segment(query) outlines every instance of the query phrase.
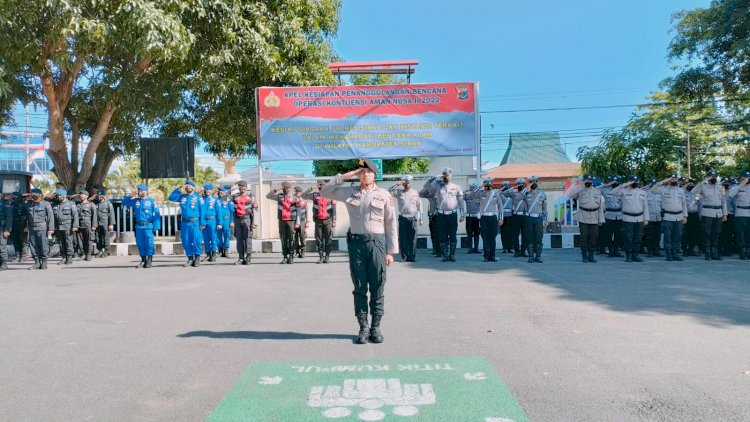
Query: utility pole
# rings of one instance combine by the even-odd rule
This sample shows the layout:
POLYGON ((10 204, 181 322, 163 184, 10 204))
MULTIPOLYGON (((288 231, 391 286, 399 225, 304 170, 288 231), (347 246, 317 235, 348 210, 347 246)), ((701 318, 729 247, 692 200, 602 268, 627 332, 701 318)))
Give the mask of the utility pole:
POLYGON ((691 178, 691 153, 690 132, 690 122, 688 118, 687 123, 687 174, 688 178, 691 178))
POLYGON ((29 129, 29 107, 27 103, 25 106, 25 168, 28 173, 30 169, 29 158, 29 136, 30 138, 29 129))

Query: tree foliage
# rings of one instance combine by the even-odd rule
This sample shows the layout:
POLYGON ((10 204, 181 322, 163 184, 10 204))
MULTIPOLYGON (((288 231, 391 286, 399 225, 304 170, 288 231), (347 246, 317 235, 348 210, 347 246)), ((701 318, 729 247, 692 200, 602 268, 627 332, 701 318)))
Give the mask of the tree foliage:
MULTIPOLYGON (((421 157, 407 157, 398 159, 383 160, 383 174, 421 174, 427 172, 429 165, 429 159, 421 157)), ((316 176, 331 176, 340 173, 344 173, 354 168, 357 164, 357 160, 316 160, 313 164, 313 171, 316 176)), ((390 74, 378 74, 376 75, 355 75, 351 77, 350 82, 353 85, 395 85, 404 83, 403 79, 390 74)))
MULTIPOLYGON (((141 130, 173 131, 200 137, 208 143, 210 150, 235 155, 255 153, 255 139, 254 88, 263 85, 303 85, 332 83, 333 79, 326 67, 332 53, 329 40, 338 27, 339 0, 300 1, 294 0, 218 0, 209 2, 193 0, 133 0, 111 1, 85 0, 0 0, 0 81, 4 73, 12 100, 44 106, 48 113, 49 154, 57 177, 70 187, 99 184, 116 156, 133 152, 141 130)), ((5 86, 0 82, 0 94, 5 86)))

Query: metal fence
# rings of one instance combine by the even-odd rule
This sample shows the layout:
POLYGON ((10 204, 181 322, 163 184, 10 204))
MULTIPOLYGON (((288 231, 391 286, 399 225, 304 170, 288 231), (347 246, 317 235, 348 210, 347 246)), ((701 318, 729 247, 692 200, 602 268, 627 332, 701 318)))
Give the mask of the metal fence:
MULTIPOLYGON (((162 205, 158 207, 161 215, 161 228, 158 235, 165 237, 174 237, 179 229, 179 207, 175 207, 166 205, 162 205)), ((123 232, 133 232, 135 227, 133 209, 122 205, 121 201, 114 199, 112 201, 115 212, 115 220, 114 231, 118 236, 123 232)))

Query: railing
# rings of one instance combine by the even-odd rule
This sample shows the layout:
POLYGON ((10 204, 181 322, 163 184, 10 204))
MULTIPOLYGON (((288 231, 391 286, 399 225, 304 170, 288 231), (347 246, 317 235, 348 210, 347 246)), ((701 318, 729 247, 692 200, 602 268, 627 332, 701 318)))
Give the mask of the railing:
MULTIPOLYGON (((161 215, 161 228, 158 235, 164 237, 171 237, 176 236, 179 226, 179 207, 174 207, 166 205, 162 205, 158 207, 161 215)), ((124 232, 134 231, 134 214, 132 208, 122 206, 121 202, 117 200, 112 201, 115 212, 115 220, 114 231, 118 235, 124 232)))

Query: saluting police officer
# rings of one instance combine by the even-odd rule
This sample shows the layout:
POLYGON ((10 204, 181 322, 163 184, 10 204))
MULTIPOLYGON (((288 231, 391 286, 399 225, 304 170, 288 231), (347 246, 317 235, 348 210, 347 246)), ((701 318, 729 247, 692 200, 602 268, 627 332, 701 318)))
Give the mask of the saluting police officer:
POLYGON ((309 226, 307 207, 307 203, 302 196, 303 191, 301 187, 297 186, 294 188, 297 212, 299 219, 299 223, 295 228, 294 233, 293 246, 294 250, 293 253, 296 253, 298 258, 304 258, 306 246, 306 230, 309 226))
POLYGON ((685 193, 688 212, 688 218, 684 227, 682 244, 683 256, 696 256, 695 247, 702 249, 703 245, 702 234, 700 224, 700 210, 701 212, 700 200, 694 195, 691 192, 695 185, 694 179, 686 179, 682 187, 685 193))
POLYGON ((231 188, 230 186, 219 186, 218 189, 219 193, 218 210, 217 239, 218 237, 218 250, 221 257, 228 258, 231 236, 231 231, 234 226, 233 220, 235 212, 234 204, 228 194, 231 188))
POLYGON ((703 243, 705 260, 722 260, 721 256, 718 249, 718 240, 721 233, 721 223, 727 219, 727 206, 722 186, 718 184, 718 173, 714 170, 708 171, 708 177, 701 183, 699 183, 692 189, 691 194, 700 200, 701 206, 700 217, 701 215, 701 226, 703 233, 703 243))
POLYGON ((136 243, 138 248, 141 261, 136 268, 150 268, 152 264, 154 252, 154 237, 156 233, 161 227, 161 216, 155 200, 148 196, 149 187, 145 184, 139 184, 137 187, 137 196, 126 197, 123 201, 123 206, 133 208, 133 212, 136 228, 135 226, 136 243))
POLYGON ((501 191, 492 188, 492 178, 488 178, 483 181, 483 189, 475 194, 478 200, 478 210, 481 217, 480 225, 483 247, 484 262, 497 262, 496 253, 496 241, 499 227, 503 225, 503 197, 501 191))
POLYGON ((666 261, 684 261, 678 253, 682 240, 683 227, 688 218, 688 211, 685 191, 678 186, 677 176, 673 173, 670 177, 654 185, 650 190, 655 194, 661 196, 661 210, 663 217, 661 228, 663 235, 663 244, 665 251, 666 261))
POLYGON ((639 256, 641 244, 641 240, 643 236, 643 229, 648 222, 649 218, 649 209, 645 193, 639 187, 639 180, 637 176, 631 176, 628 182, 613 189, 611 194, 617 197, 621 200, 622 212, 622 230, 625 248, 626 262, 644 262, 639 256))
POLYGON ((71 237, 73 233, 78 231, 79 220, 78 217, 78 211, 74 203, 67 198, 67 191, 63 189, 56 190, 57 202, 53 208, 53 213, 55 217, 55 233, 59 246, 61 260, 57 265, 71 265, 74 251, 72 238, 71 237))
POLYGON ((505 196, 511 199, 512 212, 512 216, 509 221, 511 242, 515 251, 513 257, 528 257, 526 250, 527 246, 525 242, 519 242, 519 237, 522 233, 523 229, 524 216, 526 212, 526 207, 525 196, 527 191, 525 178, 517 178, 515 189, 509 189, 503 192, 505 196))
POLYGON ((503 253, 511 253, 513 250, 513 241, 511 223, 513 216, 513 209, 512 198, 506 195, 506 192, 513 191, 509 181, 503 181, 501 191, 503 207, 503 223, 500 228, 501 244, 502 242, 503 253))
POLYGON ((50 203, 42 199, 42 191, 37 188, 31 190, 31 203, 26 209, 28 213, 26 221, 28 222, 29 242, 32 250, 35 263, 29 270, 38 269, 47 269, 47 263, 49 252, 49 241, 55 229, 55 221, 53 211, 50 203))
POLYGON ((313 191, 311 186, 301 197, 312 202, 312 215, 315 227, 315 235, 316 245, 319 256, 319 260, 315 264, 328 263, 332 246, 332 228, 336 226, 336 201, 326 198, 319 193, 326 182, 322 180, 318 180, 317 187, 317 191, 313 191))
POLYGON ((293 245, 294 235, 294 230, 299 227, 299 216, 297 206, 297 198, 292 194, 290 181, 283 181, 281 189, 273 189, 267 194, 266 199, 277 201, 277 214, 283 259, 279 264, 293 264, 295 253, 293 245))
POLYGON ((234 233, 237 244, 238 260, 234 265, 247 265, 251 262, 252 248, 252 233, 256 226, 255 221, 255 213, 258 207, 257 203, 253 194, 248 191, 248 182, 241 180, 237 183, 238 187, 237 191, 232 197, 232 201, 234 205, 234 233))
POLYGON ((192 266, 197 268, 200 264, 202 235, 202 231, 205 227, 204 206, 204 200, 195 190, 195 183, 187 179, 182 188, 177 188, 168 196, 170 201, 178 203, 181 211, 181 223, 180 228, 181 242, 188 261, 182 267, 192 266))
POLYGON ((605 223, 604 206, 604 199, 600 190, 593 187, 593 176, 589 174, 583 176, 583 185, 574 186, 569 192, 568 196, 572 199, 577 200, 576 220, 579 222, 582 262, 596 263, 595 252, 598 242, 599 228, 605 223))
POLYGON ((0 271, 8 269, 7 263, 9 259, 7 247, 7 239, 9 238, 12 224, 12 208, 9 200, 8 200, 0 193, 0 271))
POLYGON ((623 220, 621 199, 617 196, 612 194, 613 189, 615 189, 620 185, 621 179, 619 176, 609 176, 608 183, 602 186, 598 187, 603 196, 605 204, 605 222, 602 227, 602 231, 599 237, 600 254, 604 253, 604 248, 609 248, 608 257, 622 257, 619 251, 623 245, 622 226, 623 220))
POLYGON ((524 228, 523 232, 526 233, 527 238, 526 242, 529 256, 528 263, 542 263, 543 231, 547 221, 547 200, 546 195, 542 190, 538 188, 538 182, 537 178, 532 176, 531 183, 524 199, 527 211, 524 217, 524 228))
POLYGON ((721 256, 732 256, 735 249, 735 241, 734 236, 735 232, 734 227, 734 222, 736 211, 734 198, 727 194, 733 185, 738 183, 734 180, 729 178, 723 178, 722 185, 724 188, 726 204, 727 204, 727 214, 726 218, 723 222, 718 244, 718 251, 721 256))
POLYGON ((465 193, 466 211, 466 231, 469 242, 468 251, 469 254, 475 253, 479 253, 478 246, 479 246, 480 228, 479 198, 478 195, 480 188, 479 183, 473 182, 469 185, 469 190, 465 193))
POLYGON ((442 175, 433 177, 428 180, 424 186, 436 200, 437 204, 437 216, 436 224, 438 231, 438 238, 440 245, 444 262, 455 262, 455 252, 457 241, 456 235, 458 222, 464 222, 465 204, 464 195, 460 186, 452 182, 452 169, 446 167, 443 170, 442 175))
POLYGON ((731 187, 727 195, 734 199, 735 209, 735 220, 734 224, 735 234, 735 238, 739 252, 739 259, 744 260, 750 259, 750 171, 745 171, 741 174, 739 184, 731 187))
POLYGON ((416 251, 417 233, 418 225, 423 225, 421 199, 418 192, 411 188, 411 184, 413 180, 413 176, 407 175, 402 178, 402 182, 392 187, 390 190, 391 195, 396 199, 396 205, 399 215, 398 219, 399 235, 399 247, 402 261, 407 262, 416 262, 416 251))
POLYGON ((355 313, 360 328, 356 342, 364 345, 368 340, 374 343, 380 343, 384 340, 379 326, 384 313, 384 288, 386 280, 386 269, 393 261, 393 254, 399 253, 396 214, 391 197, 387 190, 377 187, 374 182, 378 167, 370 159, 360 160, 360 167, 343 175, 338 175, 321 189, 321 194, 327 197, 345 202, 350 221, 350 229, 347 235, 351 277, 354 285, 354 303, 355 313), (372 316, 371 326, 368 332, 368 289, 370 293, 369 310, 372 316), (348 181, 355 177, 359 177, 359 186, 351 186, 348 181))
POLYGON ((442 252, 440 248, 439 241, 437 224, 437 199, 426 186, 419 191, 419 196, 428 200, 428 226, 433 250, 432 255, 438 257, 442 255, 442 252))
POLYGON ((662 196, 656 193, 652 190, 657 183, 657 179, 650 179, 647 185, 643 189, 646 196, 649 209, 649 220, 644 230, 644 243, 648 257, 665 257, 660 252, 660 245, 662 221, 662 196))
POLYGON ((79 228, 78 232, 81 238, 81 247, 83 251, 85 261, 90 261, 94 248, 93 240, 95 240, 95 231, 98 225, 97 216, 98 218, 97 208, 94 204, 88 201, 88 192, 84 191, 79 192, 80 202, 77 207, 79 216, 79 228))

